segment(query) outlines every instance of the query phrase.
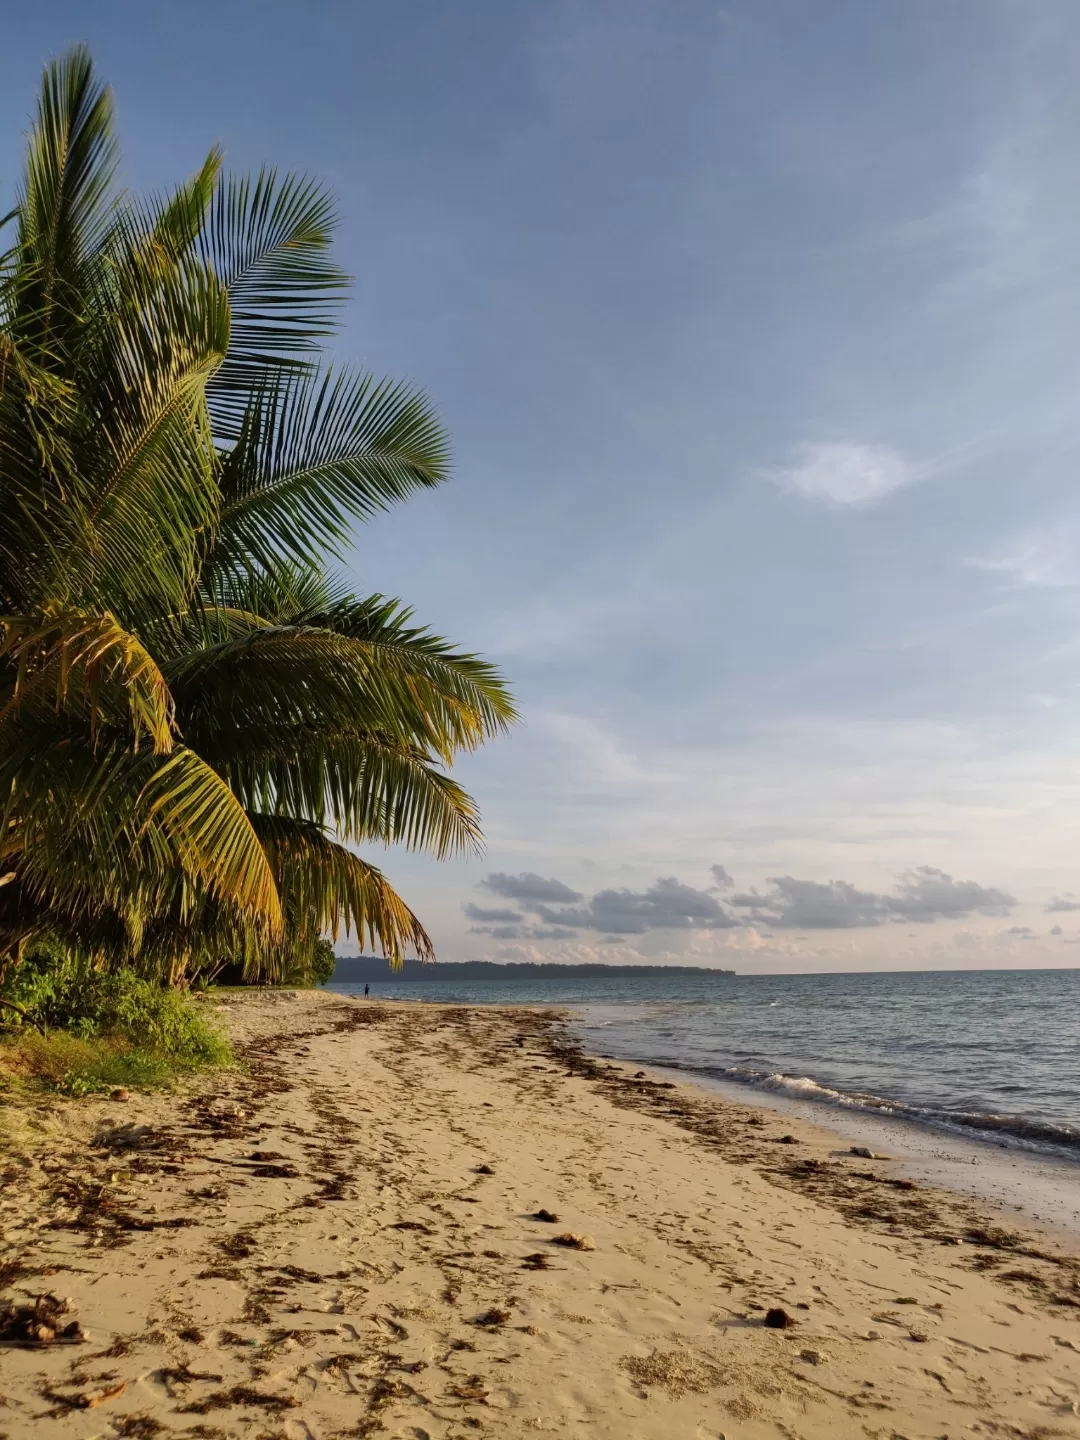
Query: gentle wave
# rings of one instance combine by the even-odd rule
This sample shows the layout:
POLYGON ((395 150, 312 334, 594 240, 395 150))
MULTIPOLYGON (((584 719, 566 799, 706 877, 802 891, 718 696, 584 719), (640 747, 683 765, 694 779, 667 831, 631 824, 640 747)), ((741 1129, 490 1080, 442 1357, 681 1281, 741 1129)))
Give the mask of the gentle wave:
POLYGON ((1023 1116, 952 1110, 927 1106, 906 1105, 891 1099, 867 1093, 847 1092, 822 1084, 807 1076, 792 1076, 777 1072, 767 1073, 743 1067, 680 1064, 669 1059, 652 1061, 666 1068, 728 1081, 814 1103, 833 1105, 949 1130, 957 1130, 982 1139, 1018 1143, 1027 1148, 1047 1148, 1080 1154, 1080 1128, 1036 1121, 1023 1116))
POLYGON ((739 976, 723 973, 565 976, 478 982, 456 978, 450 965, 441 978, 419 983, 391 977, 377 987, 380 995, 499 1004, 549 1004, 573 1010, 573 1029, 585 1046, 641 1063, 673 1066, 768 1093, 832 1106, 849 1115, 893 1117, 984 1144, 1015 1146, 1080 1160, 1080 970, 845 973, 833 975, 739 976))

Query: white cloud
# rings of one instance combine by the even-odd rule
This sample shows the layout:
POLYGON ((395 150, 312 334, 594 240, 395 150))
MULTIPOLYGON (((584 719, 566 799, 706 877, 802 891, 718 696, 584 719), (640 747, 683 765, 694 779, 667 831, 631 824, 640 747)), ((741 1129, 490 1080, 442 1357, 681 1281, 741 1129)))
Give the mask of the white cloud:
POLYGON ((894 448, 849 441, 837 441, 826 443, 803 443, 794 449, 789 466, 765 473, 773 483, 811 499, 842 507, 864 508, 874 505, 896 490, 926 478, 931 472, 928 467, 914 466, 894 448))

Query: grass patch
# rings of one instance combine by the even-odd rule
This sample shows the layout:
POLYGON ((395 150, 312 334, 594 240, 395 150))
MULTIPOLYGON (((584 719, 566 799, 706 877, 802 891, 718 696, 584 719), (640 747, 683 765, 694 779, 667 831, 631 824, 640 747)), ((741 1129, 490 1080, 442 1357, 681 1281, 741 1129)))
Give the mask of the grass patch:
POLYGON ((2 1014, 5 1026, 0 1043, 0 1088, 84 1095, 120 1088, 149 1088, 163 1085, 179 1074, 230 1063, 232 1056, 227 1040, 199 1011, 203 1008, 175 990, 164 989, 129 972, 106 973, 81 966, 27 966, 4 993, 24 1008, 28 1023, 9 1009, 2 1014))
POLYGON ((132 1089, 153 1088, 168 1084, 174 1077, 214 1064, 228 1064, 232 1057, 228 1046, 216 1033, 212 1043, 202 1045, 198 1057, 135 1046, 120 1036, 104 1035, 87 1038, 57 1030, 43 1036, 29 1031, 0 1040, 0 1088, 11 1090, 44 1090, 74 1096, 108 1092, 117 1087, 132 1089))

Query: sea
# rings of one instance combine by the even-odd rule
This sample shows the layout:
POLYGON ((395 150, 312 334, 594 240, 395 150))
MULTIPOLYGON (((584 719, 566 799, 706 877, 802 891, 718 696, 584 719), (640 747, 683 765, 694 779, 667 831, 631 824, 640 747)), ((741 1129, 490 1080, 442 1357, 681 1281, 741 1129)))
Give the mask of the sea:
MULTIPOLYGON (((675 1070, 770 1103, 770 1099, 801 1102, 819 1111, 899 1120, 935 1133, 1080 1165, 1080 970, 995 970, 750 976, 717 974, 470 980, 402 981, 390 974, 371 988, 374 997, 477 1004, 546 1004, 568 1009, 573 1031, 590 1053, 675 1070)), ((355 995, 363 986, 331 985, 331 989, 355 995)))

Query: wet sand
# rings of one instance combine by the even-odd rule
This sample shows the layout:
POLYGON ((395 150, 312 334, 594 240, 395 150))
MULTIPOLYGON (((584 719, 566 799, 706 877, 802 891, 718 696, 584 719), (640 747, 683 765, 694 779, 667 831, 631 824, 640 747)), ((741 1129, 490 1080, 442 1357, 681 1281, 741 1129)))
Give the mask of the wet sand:
POLYGON ((554 1011, 372 1003, 319 994, 245 996, 223 1008, 245 1066, 169 1095, 8 1104, 3 1111, 1 1295, 15 1304, 54 1291, 90 1337, 76 1344, 0 1349, 0 1436, 306 1439, 382 1435, 422 1440, 550 1435, 628 1440, 814 1440, 1080 1436, 1080 1258, 1060 1237, 1008 1224, 969 1197, 927 1187, 887 1161, 852 1156, 833 1130, 581 1054, 554 1011))

